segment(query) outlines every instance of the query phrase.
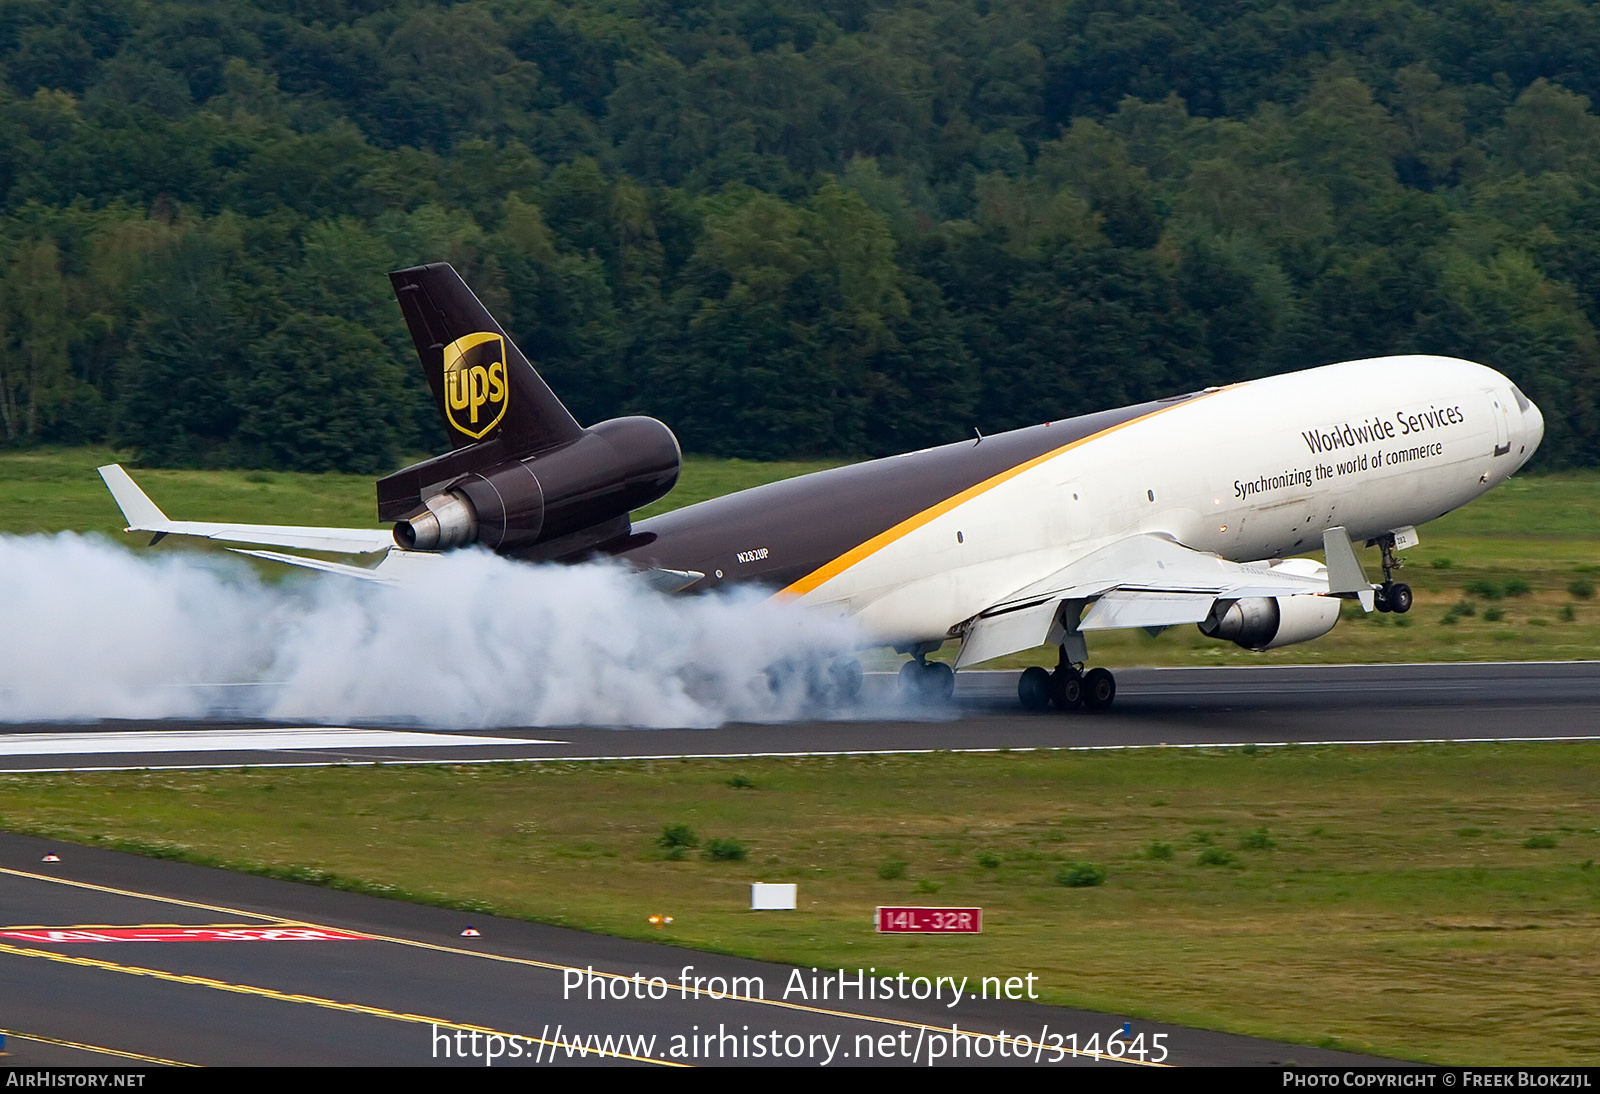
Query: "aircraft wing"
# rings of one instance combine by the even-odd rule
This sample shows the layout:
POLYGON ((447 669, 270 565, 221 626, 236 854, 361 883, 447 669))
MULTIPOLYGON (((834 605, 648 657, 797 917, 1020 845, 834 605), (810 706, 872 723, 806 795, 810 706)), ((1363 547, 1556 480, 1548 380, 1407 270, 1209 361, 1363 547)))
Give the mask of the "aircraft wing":
POLYGON ((1187 548, 1164 536, 1145 534, 1128 537, 1093 552, 980 614, 968 627, 956 667, 961 667, 1046 643, 1058 628, 1062 601, 1078 601, 1090 604, 1076 631, 1163 627, 1204 621, 1216 600, 1330 592, 1326 568, 1310 559, 1291 559, 1275 564, 1264 561, 1241 564, 1187 548))
POLYGON ((1195 551, 1161 535, 1134 535, 1097 550, 1010 598, 1012 603, 1047 595, 1065 599, 1097 598, 1115 591, 1154 594, 1188 593, 1231 598, 1328 592, 1328 582, 1319 565, 1309 560, 1294 560, 1276 565, 1265 561, 1239 564, 1209 553, 1195 551))
POLYGON ((198 537, 228 542, 349 554, 360 554, 384 551, 396 546, 392 533, 382 529, 334 528, 189 521, 175 521, 168 518, 119 465, 113 464, 97 469, 128 522, 127 532, 153 532, 152 543, 169 534, 198 537))
MULTIPOLYGON (((283 564, 383 584, 398 584, 420 574, 442 556, 437 552, 405 550, 396 545, 392 534, 385 530, 221 523, 170 520, 119 465, 113 464, 98 469, 128 522, 127 532, 153 532, 152 544, 167 535, 193 536, 228 542, 348 554, 386 553, 376 567, 355 566, 268 550, 229 549, 238 553, 283 564)), ((638 572, 635 577, 656 592, 674 593, 704 578, 704 573, 659 568, 638 572)))

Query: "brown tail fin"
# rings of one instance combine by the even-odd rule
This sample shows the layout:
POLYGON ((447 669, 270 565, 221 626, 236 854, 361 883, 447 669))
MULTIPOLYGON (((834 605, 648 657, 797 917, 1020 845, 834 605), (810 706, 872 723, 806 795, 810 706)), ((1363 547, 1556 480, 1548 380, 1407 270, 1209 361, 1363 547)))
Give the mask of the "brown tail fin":
POLYGON ((436 263, 393 272, 390 279, 453 447, 457 449, 496 437, 511 451, 528 455, 576 440, 584 431, 453 268, 448 263, 436 263))

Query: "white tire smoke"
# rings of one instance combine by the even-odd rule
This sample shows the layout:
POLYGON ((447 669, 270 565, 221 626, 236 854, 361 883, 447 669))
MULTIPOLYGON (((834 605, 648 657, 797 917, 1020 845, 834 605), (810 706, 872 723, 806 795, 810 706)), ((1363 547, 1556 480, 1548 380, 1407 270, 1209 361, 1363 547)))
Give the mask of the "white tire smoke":
POLYGON ((730 721, 781 721, 815 713, 827 696, 828 664, 861 648, 862 638, 850 623, 777 602, 758 592, 668 598, 612 565, 530 566, 477 551, 455 552, 406 585, 388 588, 336 577, 292 577, 278 584, 261 581, 247 565, 227 557, 179 552, 139 555, 99 539, 68 534, 0 538, 0 603, 6 606, 0 649, 0 722, 241 716, 300 721, 409 723, 438 728, 577 725, 708 728, 730 721))

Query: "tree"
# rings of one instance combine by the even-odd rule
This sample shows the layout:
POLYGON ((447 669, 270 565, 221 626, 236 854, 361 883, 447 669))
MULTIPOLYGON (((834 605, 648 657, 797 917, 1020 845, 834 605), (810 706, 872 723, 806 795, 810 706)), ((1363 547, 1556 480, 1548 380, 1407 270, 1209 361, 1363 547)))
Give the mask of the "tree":
POLYGON ((1554 466, 1600 463, 1600 342, 1569 288, 1546 280, 1527 254, 1507 249, 1480 262, 1461 252, 1452 253, 1443 268, 1437 305, 1420 323, 1419 338, 1435 351, 1482 362, 1505 373, 1542 409, 1547 423, 1541 458, 1554 466))
POLYGON ((9 444, 37 442, 60 415, 69 414, 75 396, 81 396, 83 386, 71 374, 68 346, 71 333, 58 250, 51 240, 28 240, 6 264, 0 304, 0 428, 9 444))
POLYGON ((366 328, 337 316, 292 315, 251 347, 247 355, 247 371, 235 381, 241 418, 230 442, 227 462, 235 466, 281 468, 300 471, 340 471, 363 474, 382 474, 396 466, 404 401, 397 396, 401 383, 396 362, 383 344, 366 328))

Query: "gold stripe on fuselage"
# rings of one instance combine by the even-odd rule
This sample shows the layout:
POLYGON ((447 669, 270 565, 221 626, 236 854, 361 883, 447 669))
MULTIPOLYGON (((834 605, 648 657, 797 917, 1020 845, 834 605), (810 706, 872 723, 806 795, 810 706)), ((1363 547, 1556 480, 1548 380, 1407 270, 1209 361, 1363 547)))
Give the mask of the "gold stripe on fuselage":
POLYGON ((797 596, 813 591, 827 581, 949 511, 1031 469, 1074 449, 1128 427, 1240 385, 1229 385, 1117 424, 1016 465, 954 495, 910 517, 839 556, 781 590, 778 595, 797 596))

